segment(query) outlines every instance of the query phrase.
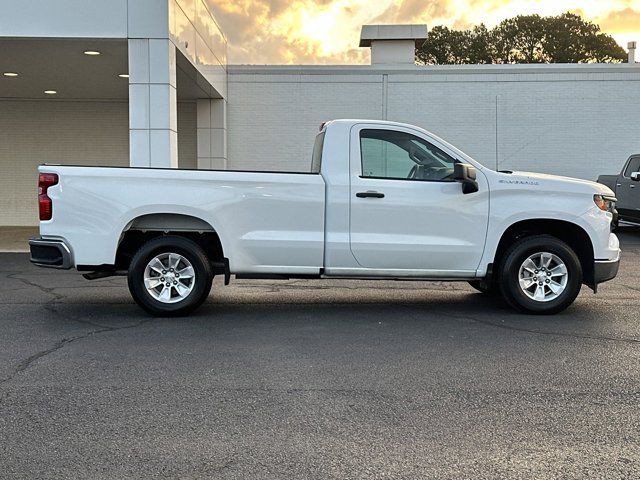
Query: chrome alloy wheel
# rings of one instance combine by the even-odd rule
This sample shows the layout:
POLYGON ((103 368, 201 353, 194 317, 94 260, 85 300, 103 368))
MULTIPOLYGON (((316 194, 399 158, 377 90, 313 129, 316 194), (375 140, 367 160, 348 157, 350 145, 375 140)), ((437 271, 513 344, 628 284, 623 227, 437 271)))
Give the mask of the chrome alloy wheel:
POLYGON ((188 259, 181 255, 176 253, 162 253, 151 259, 147 265, 144 272, 144 284, 147 291, 153 298, 163 303, 176 303, 185 299, 193 290, 195 283, 195 271, 188 259))
POLYGON ((567 286, 568 278, 568 271, 564 262, 557 256, 551 253, 545 252, 539 252, 531 255, 521 264, 519 271, 519 285, 522 291, 530 298, 535 301, 542 302, 546 302, 554 300, 560 296, 567 286))

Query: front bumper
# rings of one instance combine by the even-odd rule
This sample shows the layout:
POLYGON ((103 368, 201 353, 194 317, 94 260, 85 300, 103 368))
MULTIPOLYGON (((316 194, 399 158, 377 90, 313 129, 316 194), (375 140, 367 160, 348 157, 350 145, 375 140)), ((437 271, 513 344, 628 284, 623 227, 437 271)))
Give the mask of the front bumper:
POLYGON ((30 250, 30 262, 38 266, 43 267, 62 269, 70 269, 73 265, 71 251, 63 240, 53 239, 45 239, 41 237, 34 237, 29 240, 30 250))
POLYGON ((602 261, 598 260, 594 261, 594 285, 596 286, 600 283, 602 283, 612 279, 617 275, 619 269, 620 257, 619 255, 613 260, 602 261))

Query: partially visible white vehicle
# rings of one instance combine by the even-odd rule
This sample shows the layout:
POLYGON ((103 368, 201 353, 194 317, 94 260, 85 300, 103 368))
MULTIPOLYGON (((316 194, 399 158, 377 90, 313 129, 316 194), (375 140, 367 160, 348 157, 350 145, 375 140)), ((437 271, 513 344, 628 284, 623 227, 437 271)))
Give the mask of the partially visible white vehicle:
POLYGON ((524 172, 498 172, 490 170, 435 135, 412 125, 370 120, 336 120, 323 125, 315 143, 310 173, 287 173, 61 166, 45 165, 39 167, 40 236, 31 240, 31 261, 37 265, 86 271, 86 279, 126 273, 130 290, 138 305, 154 315, 176 315, 189 313, 207 298, 215 274, 248 278, 333 278, 465 280, 484 293, 499 291, 511 306, 529 313, 558 313, 573 302, 583 283, 593 288, 617 274, 620 253, 618 239, 610 230, 615 199, 610 188, 593 182, 524 172))

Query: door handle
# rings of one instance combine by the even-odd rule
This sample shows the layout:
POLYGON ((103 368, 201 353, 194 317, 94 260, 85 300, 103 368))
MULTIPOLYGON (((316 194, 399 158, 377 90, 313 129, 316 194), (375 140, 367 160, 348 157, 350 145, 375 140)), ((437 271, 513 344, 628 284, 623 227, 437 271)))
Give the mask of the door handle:
POLYGON ((635 188, 635 185, 631 184, 630 187, 631 188, 635 188))
POLYGON ((356 193, 356 197, 361 198, 384 198, 385 195, 382 193, 374 191, 367 191, 365 192, 360 192, 356 193))

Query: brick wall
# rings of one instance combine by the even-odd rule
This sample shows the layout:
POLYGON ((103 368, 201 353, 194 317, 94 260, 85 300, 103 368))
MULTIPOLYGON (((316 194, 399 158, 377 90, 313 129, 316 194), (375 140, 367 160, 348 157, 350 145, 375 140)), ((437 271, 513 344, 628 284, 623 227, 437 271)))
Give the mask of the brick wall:
MULTIPOLYGON (((104 101, 46 101, 0 100, 0 197, 2 204, 0 211, 0 225, 21 226, 36 225, 38 221, 36 196, 37 184, 37 166, 42 163, 101 166, 129 166, 128 104, 124 102, 104 101)), ((196 117, 195 102, 178 104, 178 123, 181 133, 178 144, 181 168, 196 168, 196 117)))
POLYGON ((228 168, 233 169, 293 170, 306 171, 310 162, 313 139, 321 122, 336 118, 358 118, 385 119, 415 124, 434 132, 491 168, 533 171, 595 179, 600 173, 615 173, 630 154, 640 152, 640 67, 603 65, 479 66, 378 69, 371 67, 229 67, 228 123, 228 168))

